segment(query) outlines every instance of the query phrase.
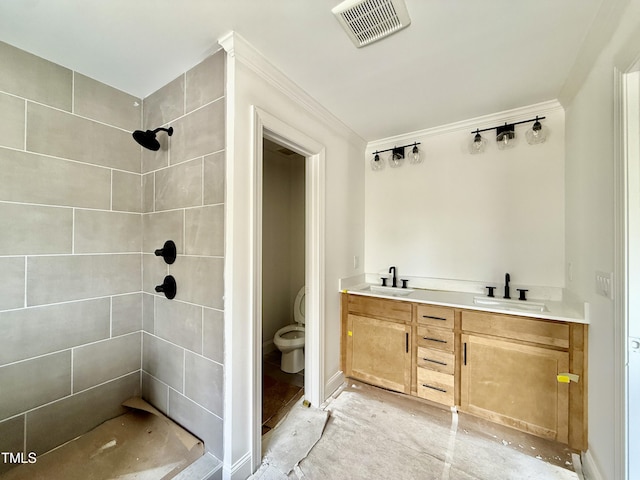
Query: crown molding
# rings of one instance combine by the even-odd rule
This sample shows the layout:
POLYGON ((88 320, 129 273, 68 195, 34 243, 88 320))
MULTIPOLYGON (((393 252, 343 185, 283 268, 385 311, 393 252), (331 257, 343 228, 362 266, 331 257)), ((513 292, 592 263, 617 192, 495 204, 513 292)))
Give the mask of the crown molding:
POLYGON ((421 138, 461 131, 468 131, 469 134, 473 130, 486 128, 490 128, 500 123, 511 123, 521 121, 537 115, 542 116, 559 111, 565 111, 558 100, 552 100, 531 105, 477 117, 436 127, 420 130, 372 141, 367 144, 367 150, 376 150, 384 148, 390 144, 413 143, 417 138, 421 138))
POLYGON ((219 38, 218 42, 231 58, 235 59, 250 69, 257 75, 305 110, 328 126, 336 133, 360 146, 365 145, 366 141, 294 82, 270 62, 266 58, 263 54, 253 47, 249 42, 236 32, 232 31, 219 38))

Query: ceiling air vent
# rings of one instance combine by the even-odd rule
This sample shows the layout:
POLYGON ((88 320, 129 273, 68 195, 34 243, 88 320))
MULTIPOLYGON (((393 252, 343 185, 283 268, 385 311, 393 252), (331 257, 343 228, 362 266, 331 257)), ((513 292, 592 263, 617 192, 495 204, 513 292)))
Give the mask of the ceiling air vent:
POLYGON ((404 0, 346 0, 331 10, 337 18, 357 48, 362 47, 392 34, 408 26, 411 23, 404 0))

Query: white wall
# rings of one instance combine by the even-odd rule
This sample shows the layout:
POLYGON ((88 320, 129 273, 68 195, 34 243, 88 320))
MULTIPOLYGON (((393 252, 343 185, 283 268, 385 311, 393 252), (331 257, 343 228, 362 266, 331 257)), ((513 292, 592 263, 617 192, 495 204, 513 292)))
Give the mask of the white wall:
POLYGON ((340 278, 363 273, 362 268, 353 269, 353 255, 363 257, 364 180, 362 173, 362 156, 366 143, 324 111, 307 96, 295 88, 279 88, 279 81, 289 82, 236 34, 220 41, 229 54, 227 88, 229 93, 228 114, 227 198, 226 227, 225 306, 226 322, 225 355, 227 370, 225 409, 225 475, 241 476, 257 460, 249 458, 253 433, 250 429, 252 406, 251 352, 247 350, 253 333, 252 312, 252 232, 254 192, 251 187, 255 172, 253 162, 253 139, 254 121, 252 107, 257 107, 302 133, 324 148, 325 176, 327 189, 323 207, 326 214, 324 243, 326 262, 322 267, 325 275, 324 331, 324 383, 334 379, 340 368, 340 296, 337 283, 340 278))
MULTIPOLYGON (((543 104, 538 108, 520 109, 516 117, 513 112, 492 115, 490 124, 486 125, 487 118, 472 120, 435 131, 426 131, 393 139, 381 140, 368 145, 365 161, 365 272, 370 273, 387 271, 392 264, 398 267, 398 275, 484 282, 503 285, 505 272, 510 272, 513 284, 558 287, 564 287, 564 112, 558 104, 548 112, 549 104, 543 104), (532 124, 516 125, 518 144, 511 150, 498 150, 495 140, 495 130, 482 133, 490 141, 484 154, 472 155, 468 152, 468 143, 473 137, 471 130, 532 118, 537 115, 547 116, 542 122, 551 131, 546 143, 531 146, 525 142, 524 133, 532 124), (419 142, 424 161, 416 166, 408 163, 394 170, 387 165, 382 171, 372 171, 369 165, 375 151, 415 142, 419 142)), ((381 154, 385 162, 389 152, 381 154)))

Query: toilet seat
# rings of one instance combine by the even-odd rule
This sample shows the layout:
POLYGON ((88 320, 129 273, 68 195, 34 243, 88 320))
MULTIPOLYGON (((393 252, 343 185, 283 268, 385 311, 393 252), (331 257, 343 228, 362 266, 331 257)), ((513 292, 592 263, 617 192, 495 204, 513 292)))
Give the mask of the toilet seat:
POLYGON ((302 348, 304 346, 305 334, 305 327, 297 324, 292 324, 281 328, 277 331, 274 337, 274 344, 280 349, 302 348))
POLYGON ((305 287, 303 286, 299 291, 295 299, 293 307, 293 312, 296 323, 288 325, 279 329, 274 336, 273 342, 278 349, 282 352, 281 365, 281 370, 287 373, 297 373, 304 369, 305 362, 304 357, 305 333, 305 287))

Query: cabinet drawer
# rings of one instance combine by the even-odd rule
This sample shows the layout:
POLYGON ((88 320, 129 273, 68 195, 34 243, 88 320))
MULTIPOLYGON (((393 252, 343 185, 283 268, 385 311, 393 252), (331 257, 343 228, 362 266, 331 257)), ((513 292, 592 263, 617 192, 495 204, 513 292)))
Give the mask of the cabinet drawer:
POLYGON ((442 350, 450 352, 454 352, 454 331, 421 326, 418 326, 417 331, 418 334, 417 339, 417 343, 418 347, 426 347, 432 349, 442 350))
POLYGON ((439 403, 447 405, 454 405, 454 376, 422 368, 417 368, 417 396, 439 403))
POLYGON ((444 307, 439 307, 428 305, 417 305, 417 319, 418 323, 443 328, 453 328, 454 324, 454 310, 444 307))
POLYGON ((417 366, 420 368, 424 368, 452 375, 454 374, 455 361, 455 357, 453 353, 421 347, 418 347, 417 352, 417 366))
POLYGON ((463 311, 462 316, 462 330, 466 332, 474 332, 494 336, 536 343, 563 348, 569 348, 569 324, 517 316, 510 316, 486 313, 463 311))
POLYGON ((402 301, 383 299, 373 297, 358 295, 349 295, 348 312, 353 313, 362 314, 366 316, 382 318, 403 323, 411 323, 412 309, 411 303, 402 301))

